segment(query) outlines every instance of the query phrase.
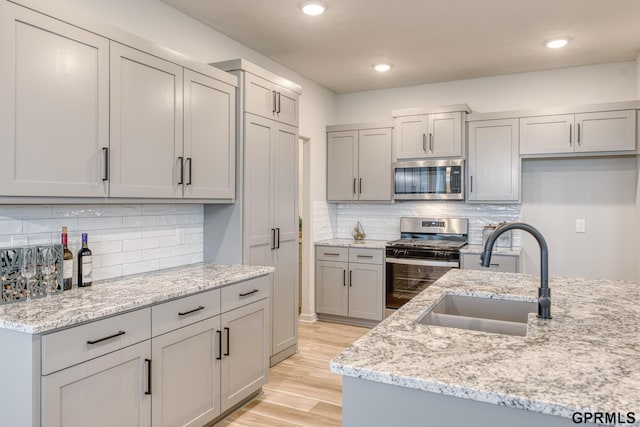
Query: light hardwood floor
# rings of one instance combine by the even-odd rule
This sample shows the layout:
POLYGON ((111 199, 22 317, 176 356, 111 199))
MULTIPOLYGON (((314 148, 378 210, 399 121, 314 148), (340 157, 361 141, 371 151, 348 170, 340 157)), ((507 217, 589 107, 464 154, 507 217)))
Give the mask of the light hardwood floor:
POLYGON ((311 323, 299 323, 299 353, 283 361, 271 369, 269 381, 263 388, 263 393, 218 424, 219 427, 258 427, 341 426, 342 377, 329 371, 329 361, 343 349, 368 331, 367 328, 322 322, 311 323))

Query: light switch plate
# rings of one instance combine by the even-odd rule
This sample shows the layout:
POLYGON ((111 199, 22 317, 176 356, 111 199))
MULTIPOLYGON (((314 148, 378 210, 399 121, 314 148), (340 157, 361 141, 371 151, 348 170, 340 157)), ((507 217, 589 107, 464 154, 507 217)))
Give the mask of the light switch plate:
POLYGON ((579 233, 585 233, 586 231, 586 223, 585 219, 576 219, 576 232, 579 233))

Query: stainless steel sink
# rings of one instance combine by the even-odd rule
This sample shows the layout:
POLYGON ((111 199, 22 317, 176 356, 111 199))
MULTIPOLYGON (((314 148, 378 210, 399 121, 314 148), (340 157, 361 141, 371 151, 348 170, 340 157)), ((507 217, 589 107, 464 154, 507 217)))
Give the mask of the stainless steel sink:
POLYGON ((528 302, 460 295, 447 294, 430 310, 417 321, 422 324, 480 331, 485 332, 521 336, 526 336, 528 314, 536 312, 537 308, 536 302, 528 302))

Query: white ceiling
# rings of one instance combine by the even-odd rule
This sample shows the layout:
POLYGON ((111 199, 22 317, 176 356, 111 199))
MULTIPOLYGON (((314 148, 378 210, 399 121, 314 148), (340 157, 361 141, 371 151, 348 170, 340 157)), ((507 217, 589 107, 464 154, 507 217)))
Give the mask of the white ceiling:
POLYGON ((324 0, 330 6, 323 16, 311 17, 301 13, 298 0, 161 0, 166 3, 327 88, 337 93, 342 93, 576 66, 634 60, 640 51, 640 0, 324 0), (558 36, 569 36, 574 40, 564 49, 553 50, 543 46, 543 41, 558 36), (394 65, 392 70, 384 74, 374 72, 370 66, 377 61, 387 61, 394 65))

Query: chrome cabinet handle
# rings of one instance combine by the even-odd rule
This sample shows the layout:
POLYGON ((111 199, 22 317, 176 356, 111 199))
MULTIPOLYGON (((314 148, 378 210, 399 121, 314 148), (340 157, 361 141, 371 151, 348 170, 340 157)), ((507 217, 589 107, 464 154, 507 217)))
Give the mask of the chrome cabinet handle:
POLYGON ((276 113, 276 98, 277 96, 276 91, 272 91, 273 98, 272 99, 272 113, 276 113))
POLYGON ((339 253, 330 253, 324 252, 324 255, 327 256, 339 256, 339 253))
POLYGON ((470 192, 473 192, 473 177, 471 174, 470 179, 470 192))
POLYGON ((423 152, 424 150, 426 154, 427 149, 426 148, 426 134, 423 134, 423 142, 422 147, 423 145, 423 152))
POLYGON ((119 332, 109 336, 95 340, 89 340, 88 339, 87 344, 91 345, 95 344, 114 338, 125 334, 127 332, 123 331, 119 331, 119 332))
POLYGON ((352 287, 352 270, 350 270, 349 273, 349 287, 352 287))
POLYGON ((572 145, 572 124, 569 124, 569 144, 571 148, 572 145))
POLYGON ((104 159, 104 171, 102 181, 108 181, 109 179, 109 149, 108 147, 104 147, 102 148, 104 159))
POLYGON ((276 243, 275 228, 272 228, 271 231, 271 250, 275 250, 276 248, 276 243))
POLYGON ((358 193, 356 191, 356 178, 353 178, 353 194, 354 194, 358 193))
POLYGON ((280 249, 280 228, 276 228, 277 236, 277 240, 276 249, 280 249))
POLYGON ((279 114, 281 111, 281 94, 282 93, 278 92, 277 99, 277 113, 279 114))
POLYGON ((256 289, 252 289, 254 290, 243 293, 239 293, 239 296, 242 297, 257 293, 260 290, 256 289))
POLYGON ((373 256, 371 255, 357 255, 357 258, 364 258, 373 259, 373 256))
POLYGON ((359 179, 359 194, 362 194, 362 180, 364 179, 360 178, 359 179))
POLYGON ((433 137, 432 133, 429 133, 429 149, 433 154, 433 137))
POLYGON ((346 286, 346 270, 343 269, 343 286, 346 286))
POLYGON ((581 145, 581 127, 579 122, 577 125, 577 141, 578 145, 581 145))
POLYGON ((196 308, 185 312, 179 312, 178 315, 181 316, 185 316, 196 312, 204 309, 206 307, 202 306, 200 306, 196 308))
POLYGON ((191 185, 192 183, 192 159, 193 158, 189 157, 185 160, 187 160, 189 168, 188 171, 188 182, 185 184, 187 185, 191 185))

